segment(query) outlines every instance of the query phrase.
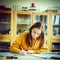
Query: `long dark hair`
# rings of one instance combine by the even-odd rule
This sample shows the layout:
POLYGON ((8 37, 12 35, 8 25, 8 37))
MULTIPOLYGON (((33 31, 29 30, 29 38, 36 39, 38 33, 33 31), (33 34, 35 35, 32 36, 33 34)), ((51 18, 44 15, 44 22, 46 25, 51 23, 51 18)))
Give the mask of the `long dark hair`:
POLYGON ((26 43, 31 46, 32 46, 32 36, 31 35, 32 29, 36 28, 41 29, 42 29, 42 31, 40 35, 40 36, 36 39, 41 40, 40 46, 38 47, 41 47, 43 45, 44 41, 44 36, 43 27, 41 23, 39 22, 35 22, 37 23, 33 24, 29 30, 29 33, 26 39, 26 43))

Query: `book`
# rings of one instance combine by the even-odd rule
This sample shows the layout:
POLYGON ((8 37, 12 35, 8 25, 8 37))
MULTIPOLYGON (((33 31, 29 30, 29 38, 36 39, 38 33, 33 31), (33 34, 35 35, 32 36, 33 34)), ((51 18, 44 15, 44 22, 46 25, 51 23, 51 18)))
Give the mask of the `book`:
POLYGON ((52 23, 57 24, 59 24, 60 18, 59 20, 60 16, 54 16, 54 22, 52 23))

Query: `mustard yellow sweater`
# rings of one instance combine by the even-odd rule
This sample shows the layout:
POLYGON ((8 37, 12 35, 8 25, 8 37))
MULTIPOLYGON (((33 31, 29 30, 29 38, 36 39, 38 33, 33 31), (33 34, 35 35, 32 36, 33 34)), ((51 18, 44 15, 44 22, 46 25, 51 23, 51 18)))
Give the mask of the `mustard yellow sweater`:
POLYGON ((34 54, 35 53, 48 52, 49 52, 49 50, 46 45, 46 47, 42 46, 44 47, 38 49, 39 45, 41 42, 38 41, 40 40, 33 40, 32 47, 28 46, 25 42, 26 37, 28 33, 25 32, 25 33, 20 34, 19 36, 14 42, 10 48, 10 51, 14 53, 19 53, 21 49, 21 46, 24 50, 28 51, 26 50, 33 50, 34 54))

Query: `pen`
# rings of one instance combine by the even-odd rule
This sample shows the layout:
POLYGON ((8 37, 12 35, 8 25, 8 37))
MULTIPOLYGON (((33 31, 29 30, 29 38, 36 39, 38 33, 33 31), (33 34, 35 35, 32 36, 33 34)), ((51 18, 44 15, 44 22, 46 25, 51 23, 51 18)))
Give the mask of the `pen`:
POLYGON ((21 50, 25 50, 22 48, 21 46, 21 50))

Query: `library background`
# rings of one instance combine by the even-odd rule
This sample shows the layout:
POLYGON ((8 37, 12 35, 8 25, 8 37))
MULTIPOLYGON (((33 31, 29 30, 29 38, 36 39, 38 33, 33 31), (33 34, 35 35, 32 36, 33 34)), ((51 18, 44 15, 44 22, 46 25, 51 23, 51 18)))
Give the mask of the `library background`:
MULTIPOLYGON (((11 5, 9 7, 9 1, 7 4, 7 1, 7 0, 6 1, 6 2, 4 2, 1 0, 0 9, 0 52, 3 51, 4 52, 5 51, 9 51, 9 48, 12 43, 13 43, 16 38, 17 37, 18 37, 20 33, 28 31, 28 30, 30 27, 31 26, 36 22, 42 22, 42 23, 44 27, 45 42, 45 43, 47 46, 48 47, 49 47, 51 53, 51 51, 56 52, 54 51, 60 52, 60 9, 59 4, 57 7, 56 5, 53 7, 51 7, 43 11, 41 11, 41 10, 37 8, 37 6, 38 2, 37 1, 34 2, 37 2, 35 5, 35 3, 31 3, 32 1, 32 0, 28 2, 30 4, 29 9, 26 4, 26 6, 22 6, 22 8, 20 5, 16 4, 13 3, 14 1, 11 0, 10 3, 12 3, 12 5, 12 7, 10 7, 11 5), (5 6, 7 6, 8 4, 8 7, 5 6)), ((58 1, 55 0, 55 4, 57 2, 58 4, 58 1)), ((20 1, 23 3, 24 3, 23 0, 20 1)), ((43 1, 41 0, 41 1, 43 5, 43 2, 44 0, 43 1)), ((42 8, 44 8, 43 6, 42 8)), ((51 1, 52 3, 52 0, 51 1)))

